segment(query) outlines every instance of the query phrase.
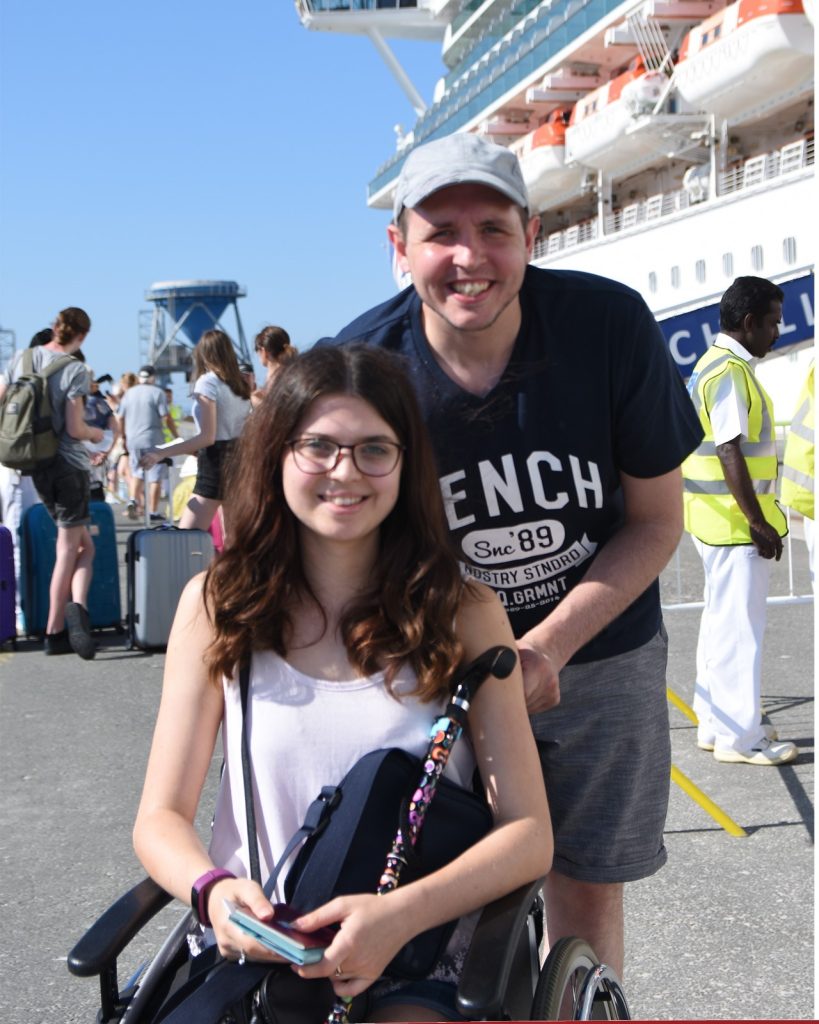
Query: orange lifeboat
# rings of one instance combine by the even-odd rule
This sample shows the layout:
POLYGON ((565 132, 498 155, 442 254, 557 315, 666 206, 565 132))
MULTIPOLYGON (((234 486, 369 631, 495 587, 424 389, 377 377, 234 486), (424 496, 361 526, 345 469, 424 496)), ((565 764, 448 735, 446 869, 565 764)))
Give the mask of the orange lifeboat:
POLYGON ((636 55, 625 70, 578 101, 574 108, 566 134, 566 159, 612 172, 622 169, 640 158, 645 141, 638 136, 628 136, 625 131, 638 116, 649 113, 660 99, 668 83, 668 78, 661 72, 647 69, 641 57, 636 55))
POLYGON ((546 121, 533 131, 511 144, 510 148, 518 156, 532 207, 536 209, 544 209, 551 200, 575 185, 582 175, 582 169, 565 164, 565 134, 570 115, 570 108, 557 108, 550 113, 546 121))
POLYGON ((674 75, 677 92, 690 105, 738 123, 761 107, 772 110, 776 108, 778 98, 790 100, 795 91, 811 92, 813 85, 813 29, 802 0, 737 0, 690 31, 683 41, 674 75))

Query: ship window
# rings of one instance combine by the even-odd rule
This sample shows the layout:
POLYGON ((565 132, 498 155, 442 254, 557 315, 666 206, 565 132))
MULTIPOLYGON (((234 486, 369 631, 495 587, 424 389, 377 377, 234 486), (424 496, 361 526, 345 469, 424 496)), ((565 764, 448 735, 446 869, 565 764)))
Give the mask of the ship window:
POLYGON ((733 277, 733 253, 724 253, 722 258, 723 272, 726 277, 733 277))
POLYGON ((796 240, 792 235, 783 240, 783 256, 786 263, 793 264, 796 262, 796 240))
POLYGON ((764 264, 763 251, 762 246, 756 245, 751 248, 751 264, 753 269, 758 271, 763 269, 764 264))
POLYGON ((679 266, 671 266, 671 284, 673 288, 680 288, 680 270, 679 266))
POLYGON ((706 280, 706 265, 705 260, 700 260, 696 261, 695 268, 695 273, 696 279, 700 284, 706 280))
POLYGON ((657 289, 657 277, 656 272, 649 272, 648 279, 649 289, 651 293, 656 293, 657 289))

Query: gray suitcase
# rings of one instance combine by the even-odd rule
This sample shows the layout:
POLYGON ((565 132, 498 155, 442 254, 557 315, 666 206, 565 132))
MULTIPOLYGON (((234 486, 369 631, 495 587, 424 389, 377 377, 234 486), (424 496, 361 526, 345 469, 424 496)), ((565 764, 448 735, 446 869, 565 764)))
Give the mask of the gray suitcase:
POLYGON ((164 649, 167 645, 171 627, 181 593, 189 580, 209 565, 214 555, 213 539, 208 532, 196 529, 186 530, 163 526, 158 528, 137 530, 129 536, 126 555, 127 572, 128 629, 131 647, 147 649, 164 649))

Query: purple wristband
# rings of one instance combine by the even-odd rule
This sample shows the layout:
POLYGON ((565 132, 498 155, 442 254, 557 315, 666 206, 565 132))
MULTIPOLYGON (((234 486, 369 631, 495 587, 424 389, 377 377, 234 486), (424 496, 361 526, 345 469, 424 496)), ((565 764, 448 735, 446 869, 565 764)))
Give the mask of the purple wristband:
POLYGON ((198 878, 193 884, 191 890, 191 904, 195 917, 203 927, 210 927, 211 923, 207 909, 207 899, 211 886, 222 879, 237 877, 231 872, 222 868, 213 868, 198 878))

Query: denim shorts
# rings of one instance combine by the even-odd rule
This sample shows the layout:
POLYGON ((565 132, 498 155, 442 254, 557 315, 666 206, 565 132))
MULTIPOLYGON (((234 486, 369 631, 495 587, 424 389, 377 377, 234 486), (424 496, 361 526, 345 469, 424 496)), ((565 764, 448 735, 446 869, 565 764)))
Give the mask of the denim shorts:
POLYGON ((555 838, 554 869, 576 880, 600 883, 630 882, 654 874, 667 860, 663 837, 670 785, 671 752, 666 687, 667 636, 663 627, 650 641, 639 648, 608 659, 565 667, 560 674, 561 702, 554 708, 530 717, 541 760, 555 838))
POLYGON ((32 473, 32 481, 49 514, 58 527, 86 526, 91 523, 89 504, 90 496, 90 475, 88 471, 71 465, 58 454, 54 459, 43 465, 37 467, 32 473))

